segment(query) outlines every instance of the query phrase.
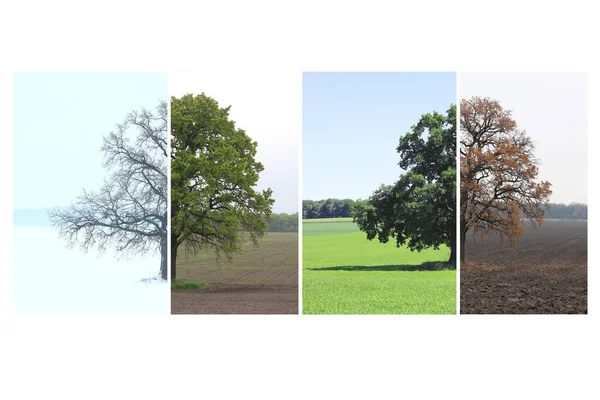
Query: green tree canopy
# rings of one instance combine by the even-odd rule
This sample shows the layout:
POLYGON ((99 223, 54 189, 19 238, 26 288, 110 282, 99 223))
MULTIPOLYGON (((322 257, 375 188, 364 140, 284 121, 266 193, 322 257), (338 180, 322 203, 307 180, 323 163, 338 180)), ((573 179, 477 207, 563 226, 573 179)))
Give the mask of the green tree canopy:
POLYGON ((406 171, 394 185, 383 185, 373 193, 369 200, 356 202, 353 207, 353 218, 361 230, 366 232, 369 240, 377 237, 380 242, 386 243, 390 237, 395 238, 398 246, 407 245, 409 249, 418 251, 431 247, 437 249, 443 244, 451 248, 450 262, 456 262, 456 106, 452 104, 445 115, 435 112, 422 115, 420 121, 406 134, 400 137, 399 144, 396 150, 400 155, 399 166, 406 171))
POLYGON ((175 280, 177 251, 182 244, 193 253, 209 247, 215 250, 218 257, 223 255, 229 259, 239 250, 247 238, 255 243, 264 235, 274 202, 271 189, 260 191, 254 189, 264 166, 256 160, 257 144, 242 129, 236 128, 235 122, 229 119, 230 107, 220 108, 217 101, 203 94, 197 95, 188 94, 180 98, 172 97, 171 104, 172 159, 171 164, 171 278, 175 280))

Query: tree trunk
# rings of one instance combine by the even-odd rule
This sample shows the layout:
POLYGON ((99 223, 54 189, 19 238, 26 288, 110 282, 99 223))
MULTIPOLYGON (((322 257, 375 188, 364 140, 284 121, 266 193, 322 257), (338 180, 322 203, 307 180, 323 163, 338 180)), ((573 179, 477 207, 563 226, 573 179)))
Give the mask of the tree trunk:
POLYGON ((176 278, 176 269, 177 249, 178 249, 177 236, 175 233, 171 232, 171 281, 174 281, 176 278))
POLYGON ((168 245, 167 240, 167 236, 166 234, 163 236, 161 236, 161 265, 160 269, 161 277, 164 280, 168 280, 167 269, 168 245))
POLYGON ((461 220, 460 231, 460 262, 461 264, 465 262, 465 249, 466 235, 467 231, 466 224, 465 222, 461 220))
POLYGON ((453 236, 451 240, 451 247, 450 245, 451 251, 450 256, 448 262, 451 263, 456 264, 456 238, 453 234, 453 236))

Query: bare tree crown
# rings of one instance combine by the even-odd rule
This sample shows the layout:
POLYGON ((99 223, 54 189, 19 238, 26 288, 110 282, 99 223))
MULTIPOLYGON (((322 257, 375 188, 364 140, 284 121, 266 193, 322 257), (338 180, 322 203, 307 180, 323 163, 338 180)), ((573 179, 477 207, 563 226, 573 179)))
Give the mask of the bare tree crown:
POLYGON ((167 103, 161 102, 154 113, 144 109, 129 113, 123 122, 117 125, 115 130, 106 136, 101 149, 104 153, 104 166, 111 174, 98 191, 84 191, 69 208, 55 209, 49 214, 54 225, 58 227, 60 236, 66 239, 70 247, 79 244, 81 249, 86 251, 91 248, 96 248, 101 252, 112 246, 124 254, 143 253, 160 249, 164 238, 166 247, 167 223, 167 162, 168 158, 167 125, 167 103), (137 132, 136 140, 131 140, 129 133, 133 131, 137 132))

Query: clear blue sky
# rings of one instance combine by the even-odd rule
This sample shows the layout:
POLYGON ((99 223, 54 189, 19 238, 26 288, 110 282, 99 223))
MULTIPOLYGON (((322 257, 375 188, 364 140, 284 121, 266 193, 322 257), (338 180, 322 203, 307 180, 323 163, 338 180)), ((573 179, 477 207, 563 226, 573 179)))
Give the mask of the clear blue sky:
POLYGON ((13 123, 14 209, 35 209, 69 205, 84 189, 97 190, 108 175, 102 167, 103 155, 100 149, 104 135, 114 130, 115 124, 122 122, 129 112, 143 107, 154 110, 160 100, 167 101, 167 73, 15 73, 14 78, 14 116, 13 123))
POLYGON ((319 200, 329 198, 368 198, 381 183, 392 185, 403 171, 398 166, 399 156, 396 152, 399 137, 409 131, 411 126, 418 122, 422 114, 435 111, 445 113, 451 104, 456 104, 456 73, 409 73, 405 72, 383 73, 363 73, 312 72, 303 74, 303 199, 319 200))

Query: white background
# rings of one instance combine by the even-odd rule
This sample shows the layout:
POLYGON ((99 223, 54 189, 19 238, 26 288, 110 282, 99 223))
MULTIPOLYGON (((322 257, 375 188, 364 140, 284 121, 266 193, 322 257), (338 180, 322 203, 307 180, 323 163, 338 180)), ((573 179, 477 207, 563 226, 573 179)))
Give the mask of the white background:
MULTIPOLYGON (((589 110, 599 110, 597 62, 597 22, 590 2, 549 2, 528 6, 512 0, 485 6, 479 1, 426 2, 403 7, 392 2, 266 2, 130 2, 52 2, 4 2, 0 10, 0 37, 3 56, 0 93, 3 133, 1 217, 2 250, 0 302, 0 398, 30 398, 176 398, 186 396, 213 398, 409 398, 503 399, 508 398, 598 399, 598 301, 596 189, 590 181, 589 316, 331 316, 237 316, 93 317, 13 317, 12 312, 12 71, 44 70, 77 71, 195 71, 206 76, 276 69, 281 83, 298 96, 288 104, 271 98, 273 109, 296 108, 288 121, 292 135, 301 132, 301 72, 310 71, 589 71, 589 110)), ((589 149, 598 148, 596 112, 589 112, 589 149)), ((598 157, 590 157, 590 171, 598 171, 598 157)))

